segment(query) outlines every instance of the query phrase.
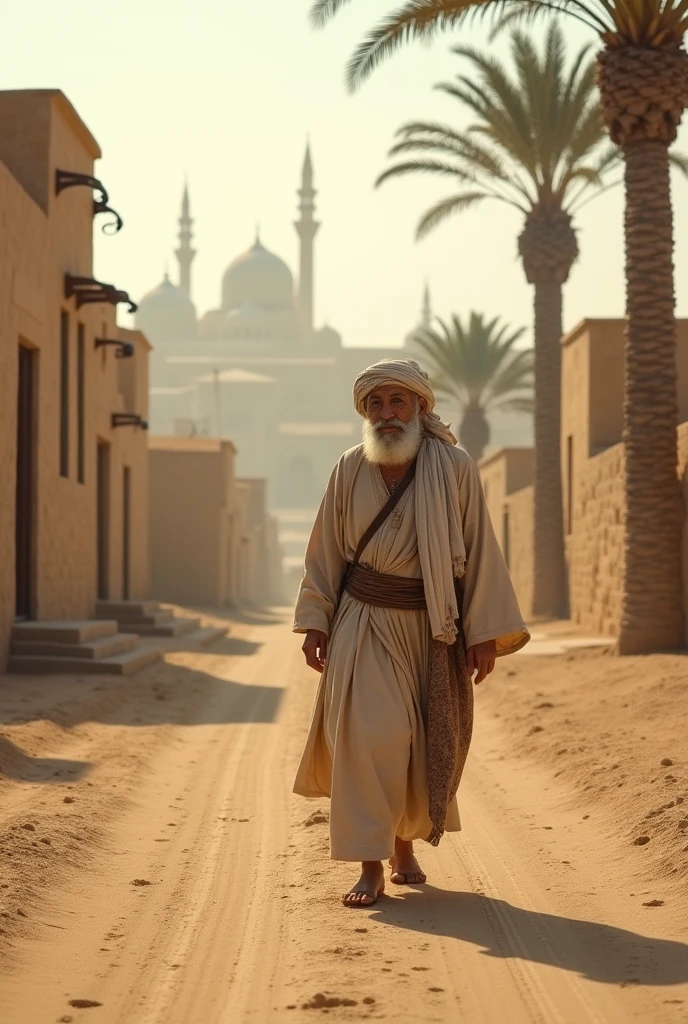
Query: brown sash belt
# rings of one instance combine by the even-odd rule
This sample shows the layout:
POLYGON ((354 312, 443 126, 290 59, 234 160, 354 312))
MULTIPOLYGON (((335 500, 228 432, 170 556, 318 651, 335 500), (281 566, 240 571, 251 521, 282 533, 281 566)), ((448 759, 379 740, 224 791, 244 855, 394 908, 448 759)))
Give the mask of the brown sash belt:
POLYGON ((379 573, 358 563, 351 563, 347 572, 344 589, 353 597, 364 603, 380 607, 411 610, 422 610, 426 608, 423 580, 421 579, 379 573))

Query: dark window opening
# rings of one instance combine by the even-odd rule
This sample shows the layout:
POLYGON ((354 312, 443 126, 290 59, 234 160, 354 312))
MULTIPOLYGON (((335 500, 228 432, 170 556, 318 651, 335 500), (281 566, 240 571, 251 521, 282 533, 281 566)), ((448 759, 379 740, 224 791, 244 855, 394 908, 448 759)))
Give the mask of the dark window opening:
POLYGON ((15 575, 16 579, 15 600, 15 613, 18 618, 30 618, 33 614, 34 570, 34 536, 35 514, 34 508, 35 432, 34 418, 35 413, 36 356, 32 350, 20 345, 18 351, 17 436, 16 488, 15 497, 15 575))
POLYGON ((572 533, 573 509, 573 437, 569 435, 567 439, 566 467, 567 489, 567 500, 566 531, 567 535, 572 533))
POLYGON ((130 526, 131 504, 131 467, 123 467, 123 542, 122 546, 123 562, 122 587, 122 597, 127 601, 130 597, 130 547, 131 537, 130 526))
POLYGON ((97 447, 97 458, 96 462, 97 472, 97 592, 99 600, 106 600, 109 596, 109 526, 110 468, 110 449, 107 443, 99 441, 97 447))
POLYGON ((508 569, 510 568, 510 535, 509 512, 508 506, 503 511, 502 534, 502 549, 504 558, 508 569))
POLYGON ((79 483, 85 483, 85 326, 79 322, 78 326, 77 349, 77 478, 79 483))
POLYGON ((67 478, 69 474, 69 314, 62 310, 60 321, 60 395, 59 420, 60 470, 60 476, 67 478))

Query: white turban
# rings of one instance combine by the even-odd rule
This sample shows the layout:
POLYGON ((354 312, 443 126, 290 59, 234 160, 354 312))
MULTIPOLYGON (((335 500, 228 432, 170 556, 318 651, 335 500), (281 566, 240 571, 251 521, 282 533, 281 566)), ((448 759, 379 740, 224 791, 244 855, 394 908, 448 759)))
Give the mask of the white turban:
POLYGON ((427 409, 423 419, 424 433, 456 446, 456 440, 448 425, 444 424, 433 411, 435 404, 435 396, 431 387, 428 374, 413 360, 409 359, 389 360, 381 361, 365 369, 356 379, 353 386, 353 397, 356 410, 361 416, 366 417, 366 400, 370 393, 378 387, 385 386, 400 385, 410 390, 425 400, 427 409))

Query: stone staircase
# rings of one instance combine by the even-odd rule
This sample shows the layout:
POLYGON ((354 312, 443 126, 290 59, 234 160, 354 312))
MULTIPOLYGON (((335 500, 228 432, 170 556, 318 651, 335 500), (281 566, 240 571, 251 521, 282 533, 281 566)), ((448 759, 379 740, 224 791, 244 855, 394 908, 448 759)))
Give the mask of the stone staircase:
POLYGON ((133 634, 144 637, 178 638, 183 637, 191 642, 206 645, 227 634, 227 627, 201 627, 201 618, 184 618, 175 615, 172 609, 163 607, 158 601, 99 601, 96 607, 96 617, 104 619, 116 619, 121 634, 133 634))
POLYGON ((31 621, 15 624, 12 632, 9 671, 13 673, 45 674, 50 673, 132 675, 161 656, 161 651, 151 648, 142 650, 137 636, 118 632, 117 621, 107 620, 65 621, 31 621))

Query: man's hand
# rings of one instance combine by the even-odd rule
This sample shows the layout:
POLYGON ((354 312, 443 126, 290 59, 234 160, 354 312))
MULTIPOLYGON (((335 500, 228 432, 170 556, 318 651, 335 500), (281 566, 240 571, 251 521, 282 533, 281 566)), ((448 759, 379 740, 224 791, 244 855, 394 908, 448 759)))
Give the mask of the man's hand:
POLYGON ((469 648, 467 652, 467 667, 470 678, 477 670, 477 675, 474 681, 476 685, 483 681, 493 670, 495 666, 496 650, 496 640, 489 640, 475 645, 469 648))
POLYGON ((324 668, 327 651, 327 636, 324 632, 316 630, 307 630, 305 639, 302 648, 308 666, 321 673, 324 668))

